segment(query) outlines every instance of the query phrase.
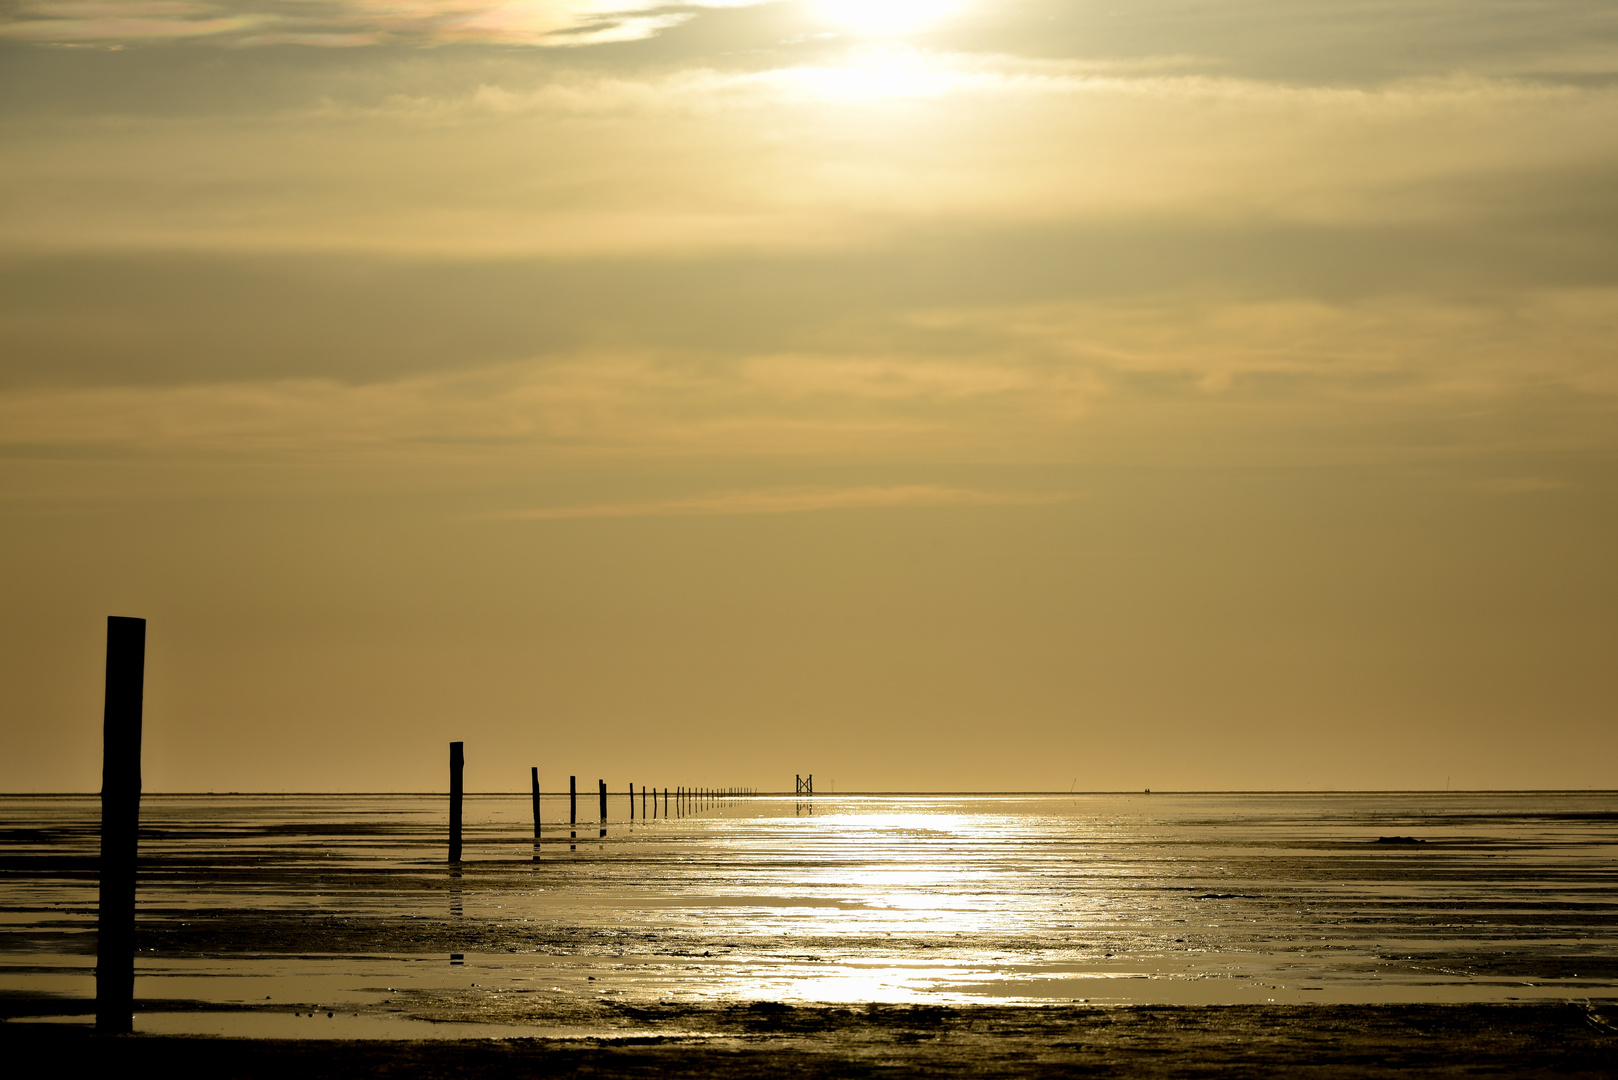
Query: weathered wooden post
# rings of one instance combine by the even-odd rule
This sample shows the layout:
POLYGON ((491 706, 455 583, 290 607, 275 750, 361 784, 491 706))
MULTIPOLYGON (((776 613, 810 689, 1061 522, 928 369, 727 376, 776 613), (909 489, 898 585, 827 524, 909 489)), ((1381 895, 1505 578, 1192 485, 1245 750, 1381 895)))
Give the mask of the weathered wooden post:
POLYGON ((450 742, 450 761, 449 852, 448 858, 451 863, 461 862, 462 846, 462 819, 463 773, 464 759, 462 742, 450 742))
POLYGON ((531 796, 532 804, 534 853, 533 861, 540 861, 541 827, 541 797, 539 781, 536 767, 531 767, 531 796))
POLYGON ((145 619, 113 616, 108 618, 104 708, 104 738, 96 982, 96 1027, 101 1032, 126 1033, 132 1030, 134 974, 134 933, 139 810, 141 787, 141 757, 145 619))

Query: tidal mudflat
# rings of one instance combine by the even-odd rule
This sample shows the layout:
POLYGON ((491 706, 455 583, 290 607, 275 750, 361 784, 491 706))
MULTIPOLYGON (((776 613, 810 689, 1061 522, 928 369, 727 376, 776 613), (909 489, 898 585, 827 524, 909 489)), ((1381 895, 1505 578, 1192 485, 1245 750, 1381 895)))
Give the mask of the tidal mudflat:
MULTIPOLYGON (((609 800, 609 820, 569 822, 566 797, 545 799, 547 823, 536 862, 527 795, 468 797, 464 861, 446 865, 443 796, 148 796, 143 804, 135 1031, 148 1039, 365 1040, 352 1063, 408 1040, 429 1058, 467 1040, 506 1039, 509 1047, 475 1052, 496 1072, 525 1046, 546 1045, 556 1069, 579 1054, 617 1055, 619 1068, 676 1069, 718 1056, 738 1071, 792 1053, 814 1066, 1031 1069, 1132 1056, 1142 1063, 1240 1061, 1260 1050, 1312 1062, 1330 1046, 1362 1046, 1365 1068, 1417 1063, 1437 1043, 1472 1046, 1467 1060, 1575 1072, 1618 1051, 1618 795, 1607 793, 860 795, 737 798, 680 816, 646 819, 621 791, 609 800)), ((0 1000, 5 1038, 71 1042, 89 1021, 93 992, 97 801, 92 796, 2 798, 0 1000)))

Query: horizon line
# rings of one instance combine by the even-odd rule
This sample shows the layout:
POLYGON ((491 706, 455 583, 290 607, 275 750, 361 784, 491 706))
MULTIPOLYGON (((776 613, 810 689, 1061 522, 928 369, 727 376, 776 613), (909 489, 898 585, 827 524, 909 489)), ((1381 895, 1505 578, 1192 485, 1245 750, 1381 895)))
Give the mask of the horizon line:
MULTIPOLYGON (((1437 788, 1229 789, 1146 789, 1002 790, 864 790, 808 792, 780 791, 758 791, 734 793, 712 788, 715 794, 736 798, 823 796, 862 796, 1031 795, 1048 796, 1077 795, 1241 795, 1476 794, 1618 794, 1618 788, 1437 788)), ((168 798, 199 796, 412 796, 449 797, 449 791, 369 791, 319 790, 297 791, 197 790, 142 792, 141 797, 168 798)), ((0 798, 64 798, 99 797, 100 791, 57 791, 49 792, 0 792, 0 798)), ((531 789, 506 791, 465 791, 464 797, 532 797, 531 789)), ((563 798, 569 793, 541 791, 541 798, 563 798)), ((613 797, 629 795, 628 789, 607 789, 613 797)), ((580 789, 580 795, 597 793, 592 789, 580 789)))

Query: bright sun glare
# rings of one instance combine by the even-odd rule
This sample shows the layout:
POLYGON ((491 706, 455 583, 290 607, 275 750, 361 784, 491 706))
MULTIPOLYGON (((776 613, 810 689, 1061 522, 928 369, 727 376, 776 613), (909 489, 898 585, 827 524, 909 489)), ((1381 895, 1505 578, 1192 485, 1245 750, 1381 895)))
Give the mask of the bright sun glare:
POLYGON ((867 34, 893 34, 919 30, 952 13, 961 6, 961 0, 816 0, 816 6, 827 19, 853 32, 867 34))

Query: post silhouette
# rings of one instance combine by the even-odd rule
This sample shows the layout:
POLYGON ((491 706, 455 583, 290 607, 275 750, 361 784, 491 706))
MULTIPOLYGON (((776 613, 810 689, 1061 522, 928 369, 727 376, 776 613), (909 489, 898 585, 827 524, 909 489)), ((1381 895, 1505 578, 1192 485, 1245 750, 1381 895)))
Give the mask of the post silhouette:
POLYGON ((604 780, 598 780, 599 814, 599 820, 604 823, 607 819, 607 788, 604 780))
POLYGON ((570 825, 576 825, 577 816, 577 799, 576 776, 570 776, 570 825))
POLYGON ((632 822, 635 817, 635 792, 633 783, 631 783, 628 788, 629 814, 629 818, 632 822))
POLYGON ((464 763, 463 742, 450 742, 450 761, 449 851, 448 862, 457 863, 461 861, 462 847, 462 821, 463 769, 464 763))
POLYGON ((534 861, 539 861, 540 857, 541 825, 541 809, 540 786, 536 767, 531 767, 531 790, 533 825, 534 853, 533 857, 534 861))
POLYGON ((134 974, 134 927, 140 793, 144 655, 146 623, 143 618, 108 617, 104 709, 104 739, 96 981, 96 1028, 105 1033, 124 1033, 132 1030, 134 974))

